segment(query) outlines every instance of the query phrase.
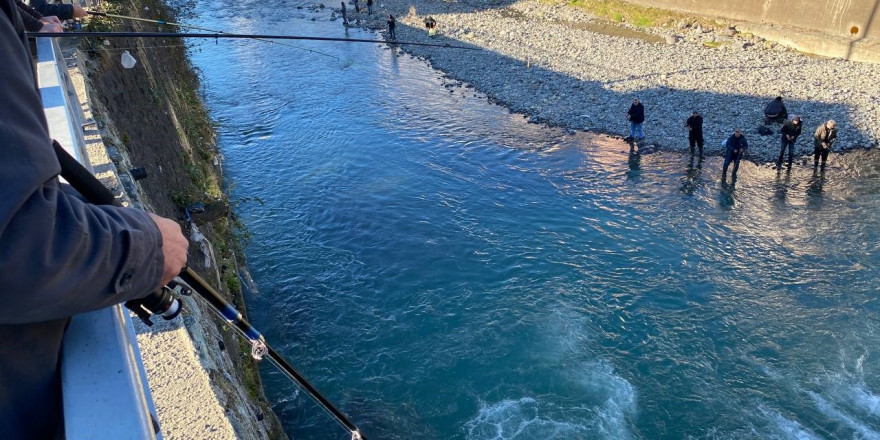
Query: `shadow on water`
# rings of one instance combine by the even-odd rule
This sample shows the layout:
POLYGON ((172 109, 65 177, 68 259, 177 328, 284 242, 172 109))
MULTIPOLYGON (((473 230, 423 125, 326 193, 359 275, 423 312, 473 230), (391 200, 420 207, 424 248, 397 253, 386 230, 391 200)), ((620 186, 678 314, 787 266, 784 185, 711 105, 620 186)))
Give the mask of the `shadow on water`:
POLYGON ((825 182, 826 174, 826 168, 822 166, 820 170, 814 169, 811 179, 809 180, 806 192, 807 196, 807 204, 808 208, 816 210, 822 209, 823 205, 823 186, 825 182))
POLYGON ((638 147, 636 142, 631 141, 629 144, 629 152, 627 162, 629 169, 626 174, 627 176, 627 180, 637 180, 640 175, 641 158, 641 154, 638 147))
POLYGON ((700 155, 695 159, 694 155, 691 155, 682 182, 680 189, 681 192, 687 195, 693 195, 695 190, 699 188, 703 184, 702 179, 702 169, 704 157, 700 155))

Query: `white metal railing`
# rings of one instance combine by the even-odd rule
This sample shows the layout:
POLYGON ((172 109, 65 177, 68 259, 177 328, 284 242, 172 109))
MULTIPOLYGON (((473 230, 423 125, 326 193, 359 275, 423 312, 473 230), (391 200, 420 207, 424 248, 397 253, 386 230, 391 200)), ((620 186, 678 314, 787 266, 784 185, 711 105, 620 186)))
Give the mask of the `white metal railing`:
MULTIPOLYGON (((128 311, 119 305, 73 317, 65 337, 62 361, 62 381, 66 440, 95 439, 161 439, 154 406, 130 317, 128 311)), ((57 41, 51 38, 36 38, 38 82, 51 137, 59 142, 69 153, 90 170, 82 126, 82 110, 74 88, 68 75, 66 63, 57 41)))

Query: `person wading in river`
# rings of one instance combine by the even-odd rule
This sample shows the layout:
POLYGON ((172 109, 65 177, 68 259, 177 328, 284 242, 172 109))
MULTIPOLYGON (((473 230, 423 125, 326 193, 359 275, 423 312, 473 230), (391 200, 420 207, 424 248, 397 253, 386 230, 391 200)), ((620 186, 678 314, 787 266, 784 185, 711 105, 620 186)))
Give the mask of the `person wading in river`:
POLYGON ((834 120, 830 120, 818 127, 814 134, 814 169, 818 167, 820 156, 821 158, 821 166, 824 169, 828 155, 831 150, 833 144, 837 138, 836 124, 834 120))
POLYGON ((699 156, 703 157, 703 147, 704 143, 703 132, 703 119, 697 110, 694 110, 685 123, 685 125, 689 131, 689 142, 691 155, 693 156, 695 152, 695 146, 699 147, 699 156))
POLYGON ((396 40, 396 36, 395 31, 396 23, 395 19, 393 15, 389 14, 389 17, 387 21, 388 26, 389 38, 393 40, 396 40))
POLYGON ((645 119, 645 109, 637 97, 633 102, 627 113, 627 118, 630 123, 630 136, 624 140, 633 141, 641 141, 644 137, 642 126, 645 119))
POLYGON ((726 146, 726 150, 722 173, 722 182, 726 181, 728 167, 732 161, 734 165, 731 175, 731 179, 735 182, 740 162, 748 145, 745 137, 742 133, 742 129, 737 129, 734 134, 729 137, 725 144, 726 146))
POLYGON ((346 6, 344 2, 341 2, 341 13, 343 21, 343 26, 348 27, 349 25, 347 17, 347 10, 346 6))
POLYGON ((788 167, 790 168, 793 162, 794 146, 797 139, 800 136, 802 128, 801 119, 799 116, 794 116, 791 120, 786 122, 781 129, 781 150, 776 165, 777 170, 781 170, 782 162, 786 147, 788 150, 788 167))

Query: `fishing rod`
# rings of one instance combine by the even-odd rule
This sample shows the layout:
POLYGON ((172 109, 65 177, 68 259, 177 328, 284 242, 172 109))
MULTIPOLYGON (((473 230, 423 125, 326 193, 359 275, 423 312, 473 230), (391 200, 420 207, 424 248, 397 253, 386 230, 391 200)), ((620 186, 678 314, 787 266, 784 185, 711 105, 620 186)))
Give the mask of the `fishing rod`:
POLYGON ((447 43, 443 44, 401 41, 391 40, 393 41, 309 36, 253 34, 211 33, 133 32, 49 32, 43 33, 27 32, 28 37, 58 37, 63 38, 86 37, 115 38, 130 38, 134 37, 149 38, 167 38, 171 37, 192 38, 261 39, 270 40, 275 39, 290 40, 320 41, 358 43, 383 43, 416 46, 440 47, 453 49, 472 50, 479 51, 483 48, 452 45, 447 43))
MULTIPOLYGON (((191 25, 188 25, 174 22, 170 22, 163 20, 148 19, 96 11, 86 11, 88 14, 98 16, 153 23, 161 25, 168 25, 186 29, 191 29, 200 30, 208 32, 225 34, 228 32, 191 25)), ((339 60, 341 59, 336 56, 302 47, 290 44, 283 43, 267 39, 255 38, 255 40, 273 44, 276 44, 330 57, 339 60)))
MULTIPOLYGON (((170 294, 171 290, 170 286, 179 287, 183 295, 190 295, 194 292, 212 307, 214 312, 233 325, 234 329, 249 340, 252 346, 252 355, 257 361, 268 355, 270 361, 287 376, 308 392, 311 397, 341 425, 350 432, 352 440, 367 440, 357 427, 299 372, 273 349, 265 340, 262 334, 253 327, 232 304, 227 301, 204 280, 189 267, 184 267, 175 280, 142 299, 126 302, 126 306, 136 313, 146 324, 153 325, 149 320, 149 313, 161 315, 164 319, 169 320, 177 316, 182 309, 179 301, 170 294)), ((61 176, 75 189, 93 204, 121 206, 111 191, 106 187, 68 153, 64 149, 57 141, 53 141, 53 146, 61 167, 61 176)))

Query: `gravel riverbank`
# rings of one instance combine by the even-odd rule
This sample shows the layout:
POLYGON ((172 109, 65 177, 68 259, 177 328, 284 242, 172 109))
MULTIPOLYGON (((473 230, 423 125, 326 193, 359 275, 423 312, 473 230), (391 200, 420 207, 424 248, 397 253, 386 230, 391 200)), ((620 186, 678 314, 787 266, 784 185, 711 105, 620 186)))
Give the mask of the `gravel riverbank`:
POLYGON ((776 96, 784 96, 790 114, 802 115, 805 129, 796 146, 796 154, 812 154, 812 131, 826 119, 836 119, 841 134, 835 150, 876 147, 880 133, 876 125, 880 111, 880 65, 808 56, 736 31, 734 26, 718 25, 710 29, 684 22, 673 28, 637 28, 605 22, 571 6, 528 0, 511 3, 386 0, 381 3, 376 14, 360 22, 369 28, 384 29, 388 11, 398 17, 398 40, 475 46, 485 50, 471 51, 419 46, 400 46, 404 51, 423 58, 454 80, 468 84, 515 112, 525 114, 534 122, 623 136, 629 132, 625 114, 633 98, 638 97, 646 106, 645 143, 653 149, 688 151, 687 134, 682 125, 693 109, 701 112, 705 119, 706 154, 720 154, 722 141, 736 128, 742 128, 750 143, 750 158, 757 162, 775 160, 779 147, 778 123, 770 126, 774 135, 759 135, 764 105, 776 96), (423 21, 429 14, 438 21, 439 36, 428 37, 423 21))

